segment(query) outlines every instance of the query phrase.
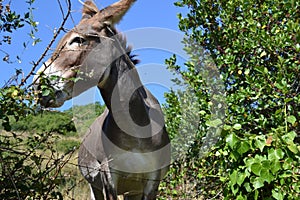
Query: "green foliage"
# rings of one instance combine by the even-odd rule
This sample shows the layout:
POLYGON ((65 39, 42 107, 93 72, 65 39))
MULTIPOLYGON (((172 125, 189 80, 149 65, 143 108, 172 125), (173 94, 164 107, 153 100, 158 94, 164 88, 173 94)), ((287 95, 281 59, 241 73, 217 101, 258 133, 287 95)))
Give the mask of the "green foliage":
MULTIPOLYGON (((33 12, 34 8, 32 6, 34 2, 33 0, 27 1, 26 2, 28 5, 28 11, 22 15, 11 9, 11 1, 7 2, 6 2, 2 0, 0 2, 0 32, 4 33, 6 33, 1 36, 0 43, 1 46, 4 43, 11 44, 12 40, 12 35, 10 34, 19 29, 22 28, 26 25, 29 25, 31 29, 29 35, 32 40, 33 40, 32 44, 34 45, 42 40, 39 40, 41 39, 35 37, 35 33, 39 30, 37 28, 38 24, 39 23, 34 20, 33 12)), ((9 62, 9 54, 7 54, 3 59, 3 61, 9 62)), ((24 43, 24 47, 26 47, 26 43, 24 43)))
POLYGON ((24 116, 30 113, 33 113, 36 107, 33 103, 34 101, 34 96, 31 96, 32 93, 28 90, 15 85, 11 85, 3 88, 0 88, 0 121, 2 125, 6 131, 10 131, 11 129, 10 119, 12 118, 16 120, 17 121, 19 120, 21 116, 24 116))
MULTIPOLYGON (((67 162, 74 151, 69 151, 64 154, 59 154, 56 149, 54 143, 56 136, 49 132, 34 131, 30 125, 38 121, 34 116, 37 106, 34 102, 35 98, 34 93, 28 88, 12 84, 0 89, 0 121, 4 129, 0 128, 0 199, 46 199, 50 198, 57 199, 62 199, 62 194, 58 189, 58 185, 64 178, 61 173, 62 169, 67 162), (31 128, 26 132, 14 132, 11 130, 15 128, 16 121, 22 122, 26 122, 18 129, 31 128)), ((49 127, 49 124, 44 120, 43 128, 53 131, 54 127, 49 127)), ((56 125, 64 125, 57 122, 56 125)))
POLYGON ((86 132, 90 126, 98 116, 102 114, 105 108, 105 106, 101 105, 100 102, 95 102, 95 104, 93 104, 93 103, 82 106, 80 106, 76 105, 63 113, 70 114, 73 116, 73 120, 76 125, 76 129, 77 133, 79 136, 83 136, 86 132))
MULTIPOLYGON (((186 158, 174 164, 166 181, 169 185, 167 194, 181 197, 188 191, 195 190, 186 198, 255 199, 300 199, 300 165, 299 114, 300 86, 299 77, 300 55, 299 16, 300 3, 296 1, 267 1, 259 2, 250 0, 238 1, 211 1, 179 0, 175 5, 188 7, 189 13, 185 16, 179 15, 179 28, 188 36, 185 41, 187 54, 191 55, 191 60, 186 63, 184 67, 176 65, 176 61, 174 57, 166 61, 169 68, 178 72, 197 93, 199 104, 198 110, 200 117, 200 126, 193 131, 200 140, 205 136, 211 126, 223 126, 218 142, 206 157, 202 157, 201 142, 195 140, 196 145, 191 145, 190 150, 186 152, 186 158), (207 54, 214 62, 219 72, 219 78, 223 80, 227 106, 225 118, 215 118, 215 112, 211 109, 213 104, 221 100, 214 101, 214 90, 206 87, 212 85, 203 73, 211 68, 208 64, 203 64, 203 52, 207 54), (188 189, 180 189, 183 181, 192 183, 188 189), (191 172, 181 165, 191 166, 191 172), (176 189, 176 195, 172 194, 176 189), (201 45, 205 50, 200 49, 201 45)), ((182 121, 181 116, 184 111, 178 108, 178 102, 179 96, 175 91, 167 95, 166 117, 169 132, 173 135, 178 134, 178 126, 182 121)))
POLYGON ((67 153, 62 155, 58 154, 54 146, 53 134, 49 133, 43 133, 28 135, 1 131, 0 138, 0 185, 1 183, 0 192, 0 199, 62 199, 62 194, 58 189, 58 185, 64 180, 64 176, 61 173, 62 169, 68 162, 70 157, 74 151, 70 151, 67 153))
POLYGON ((71 139, 61 139, 57 141, 56 146, 56 147, 59 152, 67 153, 76 149, 78 149, 81 143, 80 141, 71 139))
MULTIPOLYGON (((64 152, 58 152, 55 144, 57 140, 57 136, 50 131, 60 131, 68 128, 67 124, 63 124, 67 119, 61 116, 59 123, 49 125, 45 120, 34 115, 38 109, 38 105, 36 105, 37 93, 33 92, 31 88, 24 85, 32 73, 29 74, 26 78, 22 77, 20 84, 19 81, 22 70, 16 70, 16 74, 4 86, 0 88, 0 122, 2 126, 0 130, 0 199, 63 199, 59 184, 63 184, 66 178, 62 172, 63 167, 68 163, 71 156, 73 155, 74 149, 64 152), (29 126, 35 123, 37 127, 37 121, 43 121, 44 132, 35 130, 29 126), (27 131, 17 132, 11 130, 14 128, 27 131), (23 126, 16 127, 18 123, 23 126)), ((10 45, 13 38, 13 32, 21 29, 27 25, 31 29, 29 34, 33 42, 33 45, 40 41, 34 34, 38 31, 37 27, 38 23, 33 18, 33 0, 25 1, 28 5, 28 12, 22 15, 14 11, 10 4, 13 1, 4 1, 0 0, 0 33, 1 31, 0 45, 10 45)), ((1 49, 1 52, 5 54, 3 61, 11 64, 10 55, 1 49)), ((53 114, 46 113, 50 115, 53 122, 55 117, 60 117, 53 114)), ((75 144, 71 142, 64 144, 70 147, 75 144)), ((26 41, 22 46, 26 48, 26 41)), ((21 60, 18 56, 16 60, 21 60)), ((41 124, 38 128, 42 129, 41 124)))
POLYGON ((30 114, 19 117, 17 121, 10 118, 8 119, 11 132, 12 131, 21 132, 53 132, 68 136, 73 136, 78 134, 82 136, 94 120, 98 116, 104 111, 105 107, 99 104, 101 103, 97 102, 94 105, 93 103, 89 104, 80 106, 75 106, 63 112, 47 110, 43 110, 34 114, 30 114), (74 126, 76 122, 76 127, 74 126))
POLYGON ((65 113, 50 111, 45 111, 38 114, 32 115, 28 115, 24 117, 23 117, 16 122, 12 123, 11 127, 13 131, 17 131, 38 132, 54 132, 65 135, 74 135, 76 131, 76 129, 73 121, 72 120, 72 115, 65 113))
POLYGON ((10 5, 9 4, 5 5, 5 9, 3 5, 1 0, 0 9, 0 19, 1 21, 0 30, 6 32, 11 32, 14 30, 16 30, 23 27, 24 25, 25 18, 29 18, 29 14, 25 14, 23 19, 21 16, 14 11, 11 11, 10 5))
MULTIPOLYGON (((81 106, 77 106, 64 112, 44 111, 40 113, 32 114, 21 116, 17 122, 10 116, 9 124, 12 130, 11 132, 0 131, 0 178, 0 199, 23 199, 30 198, 41 199, 46 198, 59 199, 63 199, 63 192, 68 192, 76 186, 82 177, 77 173, 78 169, 76 164, 69 164, 71 156, 78 148, 82 140, 76 137, 78 132, 75 132, 75 126, 72 120, 74 108, 77 112, 83 113, 87 110, 95 109, 95 113, 99 114, 106 108, 98 103, 81 106), (76 177, 69 177, 70 172, 66 172, 65 165, 72 168, 72 173, 76 174, 76 177)), ((96 115, 86 115, 80 118, 82 124, 77 127, 88 127, 91 120, 96 115)), ((15 116, 19 116, 17 112, 15 116)))

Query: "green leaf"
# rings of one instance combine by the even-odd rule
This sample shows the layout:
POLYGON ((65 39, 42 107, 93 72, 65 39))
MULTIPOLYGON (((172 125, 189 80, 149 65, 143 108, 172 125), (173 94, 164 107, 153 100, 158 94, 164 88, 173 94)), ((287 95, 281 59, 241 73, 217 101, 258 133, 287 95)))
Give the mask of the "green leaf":
POLYGON ((252 192, 252 189, 249 182, 248 182, 244 184, 244 187, 248 193, 252 192))
POLYGON ((276 191, 278 190, 274 189, 272 191, 272 197, 276 199, 277 200, 283 200, 284 198, 284 196, 281 191, 276 191))
POLYGON ((42 41, 39 37, 38 39, 34 39, 32 43, 32 46, 34 46, 38 43, 42 42, 42 41))
POLYGON ((233 194, 236 195, 239 190, 239 187, 236 187, 235 189, 234 185, 231 185, 231 189, 233 194))
POLYGON ((262 53, 261 51, 260 58, 267 55, 267 54, 264 50, 262 53))
POLYGON ((235 150, 234 150, 230 152, 230 157, 236 161, 240 158, 240 154, 235 150))
POLYGON ((233 185, 235 185, 237 182, 238 177, 238 173, 235 169, 233 172, 229 177, 232 184, 233 185))
POLYGON ((255 143, 256 147, 260 149, 261 152, 263 152, 263 150, 266 145, 266 141, 265 136, 260 136, 256 138, 255 143))
POLYGON ((270 184, 272 180, 273 181, 274 180, 274 176, 270 173, 269 169, 263 168, 262 169, 260 173, 260 177, 265 180, 270 184))
POLYGON ((236 124, 232 127, 236 130, 240 130, 242 127, 242 125, 240 124, 236 124))
POLYGON ((260 177, 255 177, 257 178, 251 180, 253 181, 251 182, 253 187, 255 188, 253 189, 258 189, 264 186, 264 179, 260 177))
POLYGON ((239 141, 238 137, 233 133, 231 134, 228 136, 227 135, 226 141, 231 148, 233 149, 235 146, 239 141))
POLYGON ((261 163, 262 167, 265 168, 269 169, 270 168, 271 162, 268 160, 263 160, 261 163))
POLYGON ((280 169, 281 171, 281 163, 279 161, 275 161, 273 162, 272 163, 270 169, 273 174, 277 173, 280 169))
POLYGON ((245 198, 240 194, 238 195, 236 200, 245 200, 247 198, 245 198))
POLYGON ((287 122, 290 122, 288 123, 294 124, 296 121, 296 117, 292 115, 287 117, 287 122))
POLYGON ((26 14, 25 12, 24 18, 29 18, 30 17, 30 13, 28 11, 26 14))
POLYGON ((298 149, 296 145, 294 144, 290 144, 287 146, 289 150, 293 152, 295 154, 299 153, 298 152, 298 149))
POLYGON ((239 148, 238 147, 238 152, 241 154, 246 153, 250 148, 250 146, 248 142, 246 141, 242 141, 239 148))
POLYGON ((294 141, 294 140, 297 135, 297 133, 293 131, 290 132, 286 134, 288 135, 283 136, 284 138, 286 136, 286 139, 290 140, 286 142, 289 143, 290 141, 294 141))
POLYGON ((206 125, 212 127, 217 127, 222 124, 222 120, 220 119, 214 119, 216 120, 208 121, 207 120, 206 125))
POLYGON ((201 115, 205 115, 206 113, 206 111, 204 110, 202 110, 198 113, 201 115))
POLYGON ((243 17, 242 16, 238 16, 236 19, 240 21, 244 20, 243 19, 243 17))
POLYGON ((250 71, 250 69, 246 69, 244 73, 245 75, 249 75, 250 71))
POLYGON ((271 160, 279 160, 283 158, 284 156, 284 151, 283 153, 282 149, 276 149, 272 148, 268 150, 268 159, 271 160))
POLYGON ((253 163, 250 168, 253 173, 258 176, 260 176, 260 174, 262 167, 260 163, 253 163))
POLYGON ((285 160, 284 161, 282 165, 282 167, 284 170, 288 170, 292 169, 293 165, 293 159, 289 158, 285 160))
POLYGON ((49 89, 45 89, 43 90, 42 91, 42 96, 48 96, 51 92, 51 90, 49 89))
POLYGON ((237 179, 236 183, 240 186, 243 184, 246 177, 246 174, 244 173, 239 173, 237 179))
POLYGON ((230 130, 232 127, 228 125, 224 125, 223 128, 225 131, 230 130))

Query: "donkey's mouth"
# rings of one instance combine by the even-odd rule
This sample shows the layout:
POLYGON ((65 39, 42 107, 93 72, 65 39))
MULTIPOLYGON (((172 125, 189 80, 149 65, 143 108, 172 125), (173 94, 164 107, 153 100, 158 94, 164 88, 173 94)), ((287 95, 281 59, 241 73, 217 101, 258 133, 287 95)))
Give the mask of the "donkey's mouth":
POLYGON ((65 100, 64 98, 64 94, 63 91, 59 91, 61 90, 57 91, 56 91, 54 95, 42 96, 41 94, 39 97, 38 103, 44 107, 49 108, 49 107, 54 108, 55 108, 59 107, 63 105, 65 100))

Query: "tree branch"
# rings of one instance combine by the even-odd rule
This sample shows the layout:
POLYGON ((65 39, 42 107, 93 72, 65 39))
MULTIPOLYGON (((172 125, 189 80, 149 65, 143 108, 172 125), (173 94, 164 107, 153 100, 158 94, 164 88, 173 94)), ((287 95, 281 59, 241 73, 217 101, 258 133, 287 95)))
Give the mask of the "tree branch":
MULTIPOLYGON (((64 29, 65 24, 71 13, 71 0, 66 0, 68 5, 68 10, 65 16, 63 16, 63 20, 60 26, 55 33, 52 39, 41 56, 40 57, 37 62, 35 62, 31 70, 28 74, 21 82, 19 86, 24 86, 28 79, 33 75, 34 75, 34 72, 36 69, 40 64, 47 54, 56 40, 61 31, 65 30, 64 29)), ((31 84, 27 87, 29 87, 33 84, 31 84)))

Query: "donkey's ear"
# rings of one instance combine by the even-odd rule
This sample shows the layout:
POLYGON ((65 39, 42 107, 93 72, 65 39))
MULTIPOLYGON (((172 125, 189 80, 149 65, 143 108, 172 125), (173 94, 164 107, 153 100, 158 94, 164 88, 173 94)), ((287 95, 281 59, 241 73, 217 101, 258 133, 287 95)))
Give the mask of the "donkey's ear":
POLYGON ((136 0, 120 0, 120 1, 113 4, 99 11, 98 16, 100 21, 107 23, 114 24, 118 23, 133 4, 136 0))
POLYGON ((82 19, 90 18, 94 16, 99 11, 97 7, 93 2, 94 1, 88 0, 84 2, 82 13, 82 19))

